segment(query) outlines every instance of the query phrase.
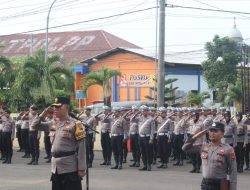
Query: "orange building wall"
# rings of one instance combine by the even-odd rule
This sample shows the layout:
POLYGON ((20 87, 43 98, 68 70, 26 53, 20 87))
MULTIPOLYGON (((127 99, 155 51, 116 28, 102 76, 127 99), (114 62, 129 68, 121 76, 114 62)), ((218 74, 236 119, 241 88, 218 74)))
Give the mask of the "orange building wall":
MULTIPOLYGON (((91 65, 90 70, 95 71, 100 70, 104 66, 113 69, 118 70, 125 76, 128 83, 126 84, 130 84, 134 82, 142 82, 139 80, 130 80, 131 75, 145 75, 149 77, 149 78, 153 78, 155 73, 155 64, 153 60, 135 54, 129 53, 116 53, 118 54, 111 55, 106 58, 104 58, 95 63, 91 65)), ((146 100, 144 96, 149 95, 149 86, 144 87, 144 86, 139 87, 138 85, 127 85, 124 87, 119 86, 122 79, 118 76, 117 82, 118 86, 117 87, 117 94, 119 94, 118 101, 130 101, 139 100, 141 101, 146 100), (140 95, 138 92, 140 88, 140 95)), ((91 105, 94 101, 103 100, 102 88, 99 86, 91 86, 87 91, 87 105, 91 105)), ((76 76, 76 88, 77 90, 80 84, 78 80, 84 76, 76 76)), ((151 86, 152 84, 152 80, 147 80, 150 81, 151 86)))

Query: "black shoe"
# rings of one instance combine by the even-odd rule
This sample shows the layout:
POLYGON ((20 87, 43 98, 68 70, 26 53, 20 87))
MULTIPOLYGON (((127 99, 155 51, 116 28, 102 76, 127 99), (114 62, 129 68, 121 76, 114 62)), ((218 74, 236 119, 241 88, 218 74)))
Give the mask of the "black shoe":
POLYGON ((47 163, 51 163, 51 159, 49 159, 45 162, 47 163))
POLYGON ((135 166, 136 167, 140 167, 140 163, 136 163, 135 166))
POLYGON ((168 165, 167 164, 163 164, 163 168, 168 168, 168 165))
POLYGON ((122 165, 120 165, 119 164, 118 169, 122 169, 122 165))
POLYGON ((111 169, 118 169, 118 168, 117 164, 116 166, 111 167, 111 169))
POLYGON ((180 161, 179 166, 183 166, 183 161, 180 161))
POLYGON ((181 165, 180 164, 180 162, 178 161, 174 164, 172 165, 177 166, 181 165))
POLYGON ((129 165, 129 167, 135 167, 136 165, 136 163, 132 163, 134 164, 129 165))
POLYGON ((28 156, 27 154, 25 158, 30 158, 32 157, 28 154, 28 156))
POLYGON ((34 165, 38 165, 38 161, 35 161, 31 164, 34 165))
POLYGON ((135 160, 131 159, 130 161, 133 162, 135 160))
POLYGON ((124 158, 123 163, 126 163, 126 159, 125 160, 124 158))
POLYGON ((193 162, 190 160, 185 163, 190 164, 193 162))
POLYGON ((171 161, 175 161, 177 159, 175 158, 171 158, 171 161))
POLYGON ((197 169, 196 171, 195 169, 195 173, 201 173, 200 170, 201 169, 197 169))
POLYGON ((107 162, 105 160, 104 162, 99 165, 107 165, 107 162))
POLYGON ((146 171, 147 169, 147 167, 145 165, 144 167, 139 169, 139 171, 146 171))
POLYGON ((106 165, 111 165, 111 161, 107 161, 106 165))
POLYGON ((249 166, 245 166, 247 167, 243 170, 249 170, 249 166))
POLYGON ((2 162, 4 164, 6 164, 7 163, 7 159, 2 162))
POLYGON ((147 167, 147 171, 151 171, 151 165, 148 165, 147 167))
POLYGON ((27 165, 32 165, 34 161, 35 160, 31 160, 28 164, 27 162, 27 165))
POLYGON ((189 171, 191 173, 196 173, 196 169, 191 169, 193 170, 189 171))
POLYGON ((17 152, 22 152, 22 149, 18 149, 20 150, 17 150, 17 152))
POLYGON ((50 159, 50 156, 46 156, 46 157, 43 158, 45 159, 50 159))
POLYGON ((161 164, 156 168, 163 168, 164 166, 165 165, 161 164))
POLYGON ((22 158, 26 158, 27 155, 26 154, 22 156, 22 158))

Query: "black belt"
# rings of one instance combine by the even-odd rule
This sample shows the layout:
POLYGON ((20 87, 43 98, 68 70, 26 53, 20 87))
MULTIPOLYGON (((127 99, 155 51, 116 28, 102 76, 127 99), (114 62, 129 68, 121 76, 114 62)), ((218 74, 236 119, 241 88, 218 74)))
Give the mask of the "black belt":
POLYGON ((67 152, 53 152, 51 153, 52 157, 57 158, 64 157, 72 155, 76 154, 75 153, 75 151, 71 151, 67 152))
POLYGON ((246 134, 239 134, 236 136, 244 136, 246 134))
POLYGON ((232 138, 234 136, 230 135, 224 135, 224 138, 232 138))
POLYGON ((207 183, 208 184, 216 184, 220 183, 221 179, 209 178, 203 178, 203 182, 207 183))

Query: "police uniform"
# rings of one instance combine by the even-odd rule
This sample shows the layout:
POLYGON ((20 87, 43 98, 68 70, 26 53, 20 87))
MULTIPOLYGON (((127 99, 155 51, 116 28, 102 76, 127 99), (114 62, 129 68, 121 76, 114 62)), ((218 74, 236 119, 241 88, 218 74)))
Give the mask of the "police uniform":
MULTIPOLYGON (((44 130, 44 145, 45 147, 46 157, 43 158, 45 159, 49 159, 45 162, 47 163, 50 163, 51 161, 51 147, 52 145, 50 139, 49 133, 50 133, 49 129, 45 129, 47 130, 44 130)), ((54 121, 54 120, 53 116, 49 116, 51 117, 47 117, 45 118, 45 122, 47 122, 54 121)), ((51 112, 50 114, 52 114, 51 112)))
POLYGON ((236 157, 237 167, 237 171, 241 173, 242 171, 243 173, 244 159, 244 148, 242 148, 246 145, 244 145, 245 139, 244 141, 246 130, 246 128, 244 124, 244 121, 242 121, 242 116, 241 114, 241 119, 237 121, 236 128, 236 144, 235 149, 236 157))
MULTIPOLYGON (((91 168, 92 166, 93 161, 94 157, 94 142, 96 138, 96 132, 97 121, 94 116, 88 115, 90 116, 85 115, 81 117, 81 119, 88 127, 86 131, 87 131, 87 135, 88 135, 86 144, 87 146, 87 155, 88 167, 91 168)), ((85 110, 85 111, 87 110, 91 111, 91 108, 86 107, 85 110)))
POLYGON ((225 127, 224 138, 222 138, 222 143, 227 144, 228 144, 233 147, 237 146, 236 145, 236 125, 234 121, 230 120, 231 121, 227 121, 225 127))
POLYGON ((3 127, 2 123, 2 119, 0 117, 0 151, 1 155, 0 160, 3 160, 5 156, 4 155, 3 149, 2 136, 2 127, 3 127))
POLYGON ((133 160, 134 163, 129 166, 132 167, 139 167, 140 165, 140 155, 139 138, 139 127, 138 129, 139 116, 140 112, 139 112, 137 107, 133 106, 132 107, 133 113, 130 118, 130 126, 129 130, 130 144, 133 160))
POLYGON ((249 170, 249 161, 250 145, 250 119, 248 118, 245 122, 246 128, 244 140, 245 148, 245 160, 246 166, 245 170, 249 170))
POLYGON ((22 120, 21 129, 21 134, 22 142, 24 149, 25 154, 21 157, 26 158, 30 158, 30 153, 29 138, 29 121, 27 120, 22 120))
POLYGON ((15 122, 16 132, 16 136, 18 141, 19 149, 17 152, 23 152, 24 150, 22 142, 21 133, 21 123, 22 123, 21 119, 17 118, 17 120, 15 122))
MULTIPOLYGON (((85 171, 87 166, 86 165, 86 145, 85 138, 86 134, 81 122, 69 117, 67 119, 55 121, 47 122, 41 122, 42 118, 38 117, 32 122, 32 127, 33 127, 39 130, 47 130, 49 127, 50 134, 49 134, 52 145, 51 154, 52 154, 51 165, 51 170, 52 174, 51 178, 52 184, 52 190, 81 190, 81 178, 78 174, 78 171, 85 171)), ((54 106, 61 104, 69 104, 70 100, 64 97, 57 97, 55 104, 51 104, 54 106)))
POLYGON ((157 117, 156 114, 157 109, 154 107, 149 107, 150 114, 153 119, 154 119, 155 123, 154 125, 155 125, 154 135, 153 144, 153 149, 152 154, 153 160, 153 164, 156 164, 156 161, 158 154, 157 138, 158 122, 157 124, 156 117, 157 117))
MULTIPOLYGON (((15 123, 13 119, 9 116, 10 117, 3 116, 2 119, 2 137, 3 153, 5 157, 5 161, 4 159, 3 163, 11 164, 11 161, 13 153, 13 145, 12 143, 14 139, 15 133, 15 123)), ((8 112, 9 115, 11 113, 7 110, 5 111, 8 112)))
MULTIPOLYGON (((158 167, 159 168, 167 168, 168 159, 170 155, 169 154, 171 147, 170 143, 170 138, 173 131, 172 124, 172 122, 170 118, 159 116, 156 121, 159 127, 158 126, 157 135, 157 140, 158 152, 160 157, 161 163, 158 167)), ((167 111, 166 108, 162 107, 160 107, 159 110, 161 112, 165 112, 167 111)))
MULTIPOLYGON (((194 173, 200 173, 200 169, 201 163, 200 153, 198 152, 193 152, 195 153, 191 153, 190 155, 193 167, 193 169, 189 172, 194 173)), ((199 120, 199 118, 197 118, 197 121, 192 121, 190 127, 190 132, 191 136, 192 136, 201 131, 204 129, 202 121, 199 120)), ((197 147, 197 149, 201 148, 204 141, 204 137, 200 137, 198 138, 197 138, 193 144, 193 145, 197 147)), ((197 113, 192 113, 196 115, 197 117, 199 113, 195 112, 197 113)))
MULTIPOLYGON (((144 167, 139 170, 143 171, 141 170, 146 170, 151 171, 152 157, 152 153, 153 149, 152 145, 154 137, 155 126, 155 122, 153 118, 152 117, 148 115, 146 116, 142 115, 139 119, 139 143, 143 161, 144 167)), ((141 109, 143 111, 148 111, 148 107, 146 106, 141 106, 140 110, 141 109)))
MULTIPOLYGON (((111 124, 110 113, 106 113, 108 114, 104 114, 94 118, 98 119, 96 120, 101 122, 101 143, 102 151, 104 162, 99 165, 110 165, 111 163, 111 157, 112 153, 111 146, 111 141, 110 134, 111 124)), ((104 110, 109 111, 110 111, 110 108, 108 106, 104 106, 104 110)))
MULTIPOLYGON (((235 156, 234 150, 231 146, 227 144, 221 143, 215 148, 211 142, 207 143, 204 143, 201 149, 194 145, 195 140, 190 137, 189 138, 182 147, 184 151, 189 152, 200 152, 202 161, 202 175, 203 177, 201 185, 201 190, 220 190, 225 189, 236 190, 237 182, 236 157, 235 156)), ((214 123, 209 129, 224 130, 224 125, 221 123, 214 123)))
MULTIPOLYGON (((110 169, 122 169, 123 157, 123 142, 127 140, 127 128, 125 119, 119 115, 117 116, 113 116, 111 119, 111 145, 114 158, 115 162, 115 165, 110 169)), ((119 113, 120 115, 120 110, 119 108, 115 108, 114 110, 115 114, 119 113)))

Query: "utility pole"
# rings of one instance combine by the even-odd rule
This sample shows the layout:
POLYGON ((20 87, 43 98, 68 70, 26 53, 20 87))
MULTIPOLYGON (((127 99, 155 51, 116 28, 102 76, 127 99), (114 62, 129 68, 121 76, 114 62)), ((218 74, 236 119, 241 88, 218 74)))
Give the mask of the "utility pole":
POLYGON ((51 10, 54 4, 57 0, 53 0, 53 1, 49 9, 46 21, 46 40, 45 44, 46 42, 45 47, 45 64, 47 62, 48 54, 48 36, 49 22, 49 18, 51 10))
POLYGON ((164 105, 164 92, 165 68, 165 64, 164 66, 165 60, 165 0, 160 0, 160 8, 159 27, 159 44, 158 57, 157 76, 157 107, 159 107, 164 105))

